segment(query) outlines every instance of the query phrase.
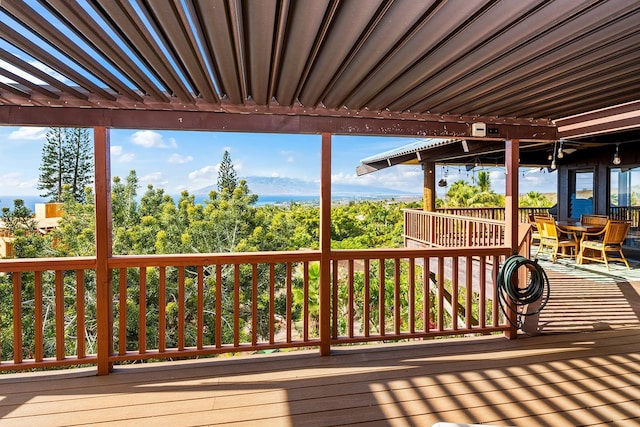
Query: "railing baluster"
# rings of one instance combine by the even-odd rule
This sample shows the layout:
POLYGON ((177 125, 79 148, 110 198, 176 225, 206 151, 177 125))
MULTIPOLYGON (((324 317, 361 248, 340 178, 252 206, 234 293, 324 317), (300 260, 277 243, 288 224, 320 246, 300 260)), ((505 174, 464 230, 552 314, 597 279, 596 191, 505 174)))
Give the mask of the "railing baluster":
POLYGON ((393 283, 394 287, 393 302, 394 326, 394 330, 396 335, 400 335, 401 331, 401 293, 400 260, 399 258, 394 258, 394 278, 393 283))
POLYGON ((255 262, 252 265, 252 278, 251 282, 252 286, 252 299, 251 303, 252 309, 252 313, 251 326, 252 324, 251 339, 252 345, 256 345, 258 341, 258 266, 255 262))
POLYGON ((142 267, 139 270, 139 282, 138 311, 138 352, 142 354, 146 352, 146 283, 147 281, 146 268, 142 267))
POLYGON ((274 314, 275 306, 274 300, 275 298, 275 268, 274 264, 270 264, 269 285, 269 320, 268 324, 269 330, 269 343, 273 343, 275 340, 275 334, 274 330, 275 326, 275 312, 274 314))
POLYGON ((223 319, 222 312, 222 265, 220 264, 215 265, 216 271, 216 281, 215 285, 216 287, 215 302, 216 309, 215 320, 216 318, 215 327, 215 332, 216 348, 222 348, 222 323, 223 319))
POLYGON ((498 308, 499 304, 497 303, 498 299, 498 291, 497 287, 498 283, 497 277, 498 277, 499 264, 500 260, 498 256, 493 256, 492 268, 491 269, 492 274, 493 290, 493 301, 492 310, 493 320, 492 325, 496 328, 499 324, 499 312, 498 308))
POLYGON ((309 262, 305 261, 303 264, 303 341, 309 341, 309 324, 310 320, 309 303, 309 262))
POLYGON ((339 284, 338 280, 339 266, 339 260, 335 260, 331 262, 332 268, 332 288, 331 306, 332 332, 332 338, 337 340, 338 334, 338 296, 339 284))
POLYGON ((431 259, 428 257, 423 257, 423 275, 422 279, 423 283, 423 330, 428 333, 431 328, 430 321, 431 323, 431 270, 430 265, 431 259))
POLYGON ((166 268, 162 265, 159 269, 159 281, 158 285, 159 301, 159 305, 158 309, 159 313, 159 324, 158 328, 159 338, 158 350, 162 353, 165 351, 166 347, 166 268))
POLYGON ((451 261, 452 263, 452 279, 451 288, 452 286, 451 295, 451 306, 452 328, 454 330, 459 330, 458 324, 459 310, 460 303, 459 305, 459 259, 457 256, 453 256, 451 261))
POLYGON ((381 336, 385 336, 386 334, 385 316, 386 310, 386 304, 385 297, 386 292, 385 269, 385 260, 378 258, 379 266, 379 291, 378 289, 379 297, 379 331, 381 336))
POLYGON ((203 334, 205 329, 204 318, 204 265, 198 265, 197 268, 197 329, 197 340, 196 345, 199 350, 204 347, 204 339, 203 334))
POLYGON ((473 320, 472 300, 473 292, 473 258, 470 256, 466 256, 466 288, 465 293, 466 301, 465 312, 466 328, 470 330, 473 326, 472 320, 473 320))
POLYGON ((15 272, 12 277, 13 285, 13 344, 14 364, 20 364, 23 360, 23 346, 22 331, 23 327, 22 322, 22 281, 21 272, 15 272))
POLYGON ((481 256, 479 262, 479 280, 480 278, 479 289, 479 326, 481 329, 486 327, 486 276, 486 257, 481 256))
POLYGON ((364 302, 363 300, 364 308, 364 316, 363 320, 364 326, 364 336, 369 338, 370 334, 371 312, 371 304, 370 281, 370 259, 366 258, 363 260, 364 264, 364 302))
POLYGON ((177 323, 178 333, 178 340, 177 344, 179 352, 185 350, 185 267, 181 265, 178 269, 178 293, 177 297, 178 313, 177 323))
POLYGON ((409 272, 408 295, 408 318, 409 332, 413 334, 415 331, 416 305, 416 277, 415 258, 408 258, 409 266, 409 272))
POLYGON ((75 271, 76 279, 76 354, 78 358, 84 358, 86 355, 86 348, 85 341, 86 343, 85 324, 85 295, 84 274, 84 270, 79 269, 75 271))
POLYGON ((42 276, 42 271, 36 271, 34 277, 34 302, 35 306, 34 309, 35 321, 34 325, 35 329, 34 333, 35 343, 34 356, 36 362, 40 362, 43 360, 44 356, 43 315, 43 299, 42 276))
POLYGON ((64 315, 65 311, 64 300, 64 271, 56 270, 55 273, 55 312, 56 318, 55 322, 56 326, 56 360, 62 360, 65 358, 65 320, 64 315))
POLYGON ((119 316, 119 334, 118 351, 119 355, 125 355, 127 348, 127 268, 122 267, 119 271, 119 306, 118 310, 119 316))
POLYGON ((444 294, 445 290, 444 283, 444 257, 438 257, 438 266, 437 285, 438 293, 437 291, 438 306, 438 310, 437 327, 439 331, 444 331, 444 294))
POLYGON ((292 340, 292 263, 287 261, 286 266, 286 342, 291 344, 292 340))
POLYGON ((354 260, 350 259, 348 262, 348 277, 347 314, 348 336, 353 339, 354 336, 354 309, 355 311, 354 302, 354 260))
MULTIPOLYGON (((240 330, 240 318, 239 314, 240 308, 240 264, 236 263, 234 265, 233 296, 233 322, 234 342, 234 346, 238 347, 240 344, 239 338, 240 330)), ((270 324, 270 342, 273 342, 273 332, 274 324, 273 309, 274 297, 271 293, 270 304, 271 319, 270 324)), ((274 286, 273 277, 273 265, 271 265, 272 269, 271 274, 271 289, 273 290, 274 286)))

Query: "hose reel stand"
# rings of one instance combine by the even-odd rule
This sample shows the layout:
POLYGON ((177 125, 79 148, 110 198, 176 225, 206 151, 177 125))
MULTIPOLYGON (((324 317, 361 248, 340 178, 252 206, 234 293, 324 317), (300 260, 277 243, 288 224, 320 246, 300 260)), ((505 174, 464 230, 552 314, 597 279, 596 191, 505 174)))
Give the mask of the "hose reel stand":
POLYGON ((524 318, 539 314, 546 305, 549 299, 550 291, 550 287, 548 278, 545 272, 538 263, 520 255, 513 255, 506 259, 499 272, 497 280, 499 302, 503 313, 511 325, 521 330, 524 324, 524 318), (529 279, 526 286, 522 287, 518 282, 518 269, 523 266, 529 270, 528 273, 529 279), (516 321, 515 324, 508 313, 516 313, 516 321), (531 307, 538 306, 530 312, 531 307))

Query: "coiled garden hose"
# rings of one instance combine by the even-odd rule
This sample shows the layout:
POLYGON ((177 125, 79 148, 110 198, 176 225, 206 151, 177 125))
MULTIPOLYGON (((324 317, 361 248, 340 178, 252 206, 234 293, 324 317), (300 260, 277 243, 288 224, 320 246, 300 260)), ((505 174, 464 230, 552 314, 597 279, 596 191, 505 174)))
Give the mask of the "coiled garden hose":
POLYGON ((497 280, 498 291, 498 295, 502 311, 505 316, 514 327, 518 328, 522 327, 521 316, 530 316, 538 314, 544 308, 548 301, 550 293, 550 287, 548 278, 545 272, 538 263, 520 255, 513 255, 506 259, 499 272, 497 280), (529 271, 529 281, 525 287, 520 286, 517 279, 518 270, 521 266, 525 266, 529 271), (528 305, 536 303, 541 305, 534 310, 529 312, 528 305), (517 313, 517 321, 515 324, 510 317, 509 312, 517 313))

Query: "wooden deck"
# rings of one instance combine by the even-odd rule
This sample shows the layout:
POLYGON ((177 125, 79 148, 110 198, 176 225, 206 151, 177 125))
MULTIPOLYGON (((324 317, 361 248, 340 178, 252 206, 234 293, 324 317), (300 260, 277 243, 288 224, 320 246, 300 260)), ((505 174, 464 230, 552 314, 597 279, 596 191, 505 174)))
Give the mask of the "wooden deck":
POLYGON ((597 277, 569 276, 557 267, 547 270, 552 286, 552 299, 538 321, 538 333, 510 341, 500 336, 490 336, 349 347, 334 350, 331 357, 322 357, 314 350, 139 365, 117 366, 114 375, 96 377, 94 368, 38 373, 0 375, 0 426, 113 425, 335 426, 344 425, 407 426, 431 426, 436 422, 489 424, 503 426, 640 426, 640 286, 634 281, 597 277))

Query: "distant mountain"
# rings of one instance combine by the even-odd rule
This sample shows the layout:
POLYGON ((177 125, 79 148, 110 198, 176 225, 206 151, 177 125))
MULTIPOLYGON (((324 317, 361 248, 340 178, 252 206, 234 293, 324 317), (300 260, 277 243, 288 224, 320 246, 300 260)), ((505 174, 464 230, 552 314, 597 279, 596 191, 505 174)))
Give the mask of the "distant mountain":
MULTIPOLYGON (((251 192, 260 196, 273 196, 280 195, 303 196, 318 195, 320 190, 319 183, 292 178, 252 176, 239 178, 246 180, 251 192)), ((412 192, 380 187, 340 184, 332 184, 332 196, 357 196, 396 195, 417 195, 422 193, 416 192, 412 192)), ((194 191, 194 195, 207 195, 211 190, 215 190, 218 188, 214 185, 194 191)))

